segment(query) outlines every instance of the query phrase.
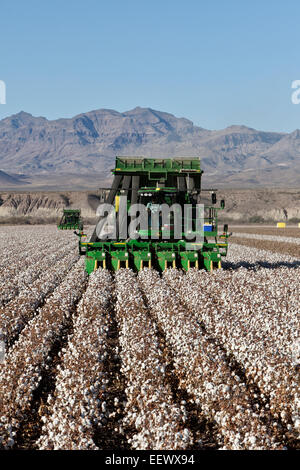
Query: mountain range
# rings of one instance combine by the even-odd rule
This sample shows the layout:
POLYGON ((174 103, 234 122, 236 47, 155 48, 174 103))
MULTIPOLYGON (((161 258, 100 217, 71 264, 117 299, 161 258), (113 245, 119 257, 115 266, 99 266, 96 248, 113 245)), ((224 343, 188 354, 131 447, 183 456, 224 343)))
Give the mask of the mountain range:
POLYGON ((138 107, 132 110, 123 112, 107 109, 101 109, 81 114, 71 118, 49 120, 44 117, 35 117, 24 111, 0 120, 0 184, 2 188, 25 187, 63 189, 97 188, 101 182, 109 180, 116 155, 128 155, 154 157, 197 156, 201 158, 204 172, 204 186, 215 185, 222 187, 298 187, 300 182, 300 129, 290 133, 271 132, 261 131, 241 125, 234 125, 221 130, 209 130, 195 125, 187 118, 178 118, 169 113, 146 108, 138 107))

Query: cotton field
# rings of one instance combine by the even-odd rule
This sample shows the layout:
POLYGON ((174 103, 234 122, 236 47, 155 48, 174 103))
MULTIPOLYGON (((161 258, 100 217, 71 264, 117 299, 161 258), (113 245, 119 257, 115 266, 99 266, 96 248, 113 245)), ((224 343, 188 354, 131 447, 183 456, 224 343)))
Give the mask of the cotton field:
POLYGON ((175 450, 222 449, 233 450, 258 449, 267 450, 298 449, 300 441, 300 288, 299 237, 237 231, 222 269, 210 272, 192 269, 187 273, 170 268, 161 275, 152 269, 145 269, 137 274, 126 268, 113 273, 98 268, 89 278, 84 271, 84 258, 78 256, 77 239, 72 232, 58 230, 52 226, 0 227, 0 340, 4 353, 0 357, 0 449, 133 450, 175 450), (283 242, 288 246, 288 253, 281 250, 283 242))

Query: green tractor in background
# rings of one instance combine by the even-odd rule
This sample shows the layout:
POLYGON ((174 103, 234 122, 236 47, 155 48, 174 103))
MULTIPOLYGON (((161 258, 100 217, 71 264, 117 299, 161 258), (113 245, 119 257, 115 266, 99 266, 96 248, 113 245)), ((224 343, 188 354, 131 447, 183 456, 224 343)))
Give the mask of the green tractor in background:
POLYGON ((224 225, 222 234, 218 234, 218 211, 225 207, 224 199, 217 208, 216 190, 201 190, 201 180, 202 172, 199 158, 185 158, 159 159, 132 157, 116 157, 115 167, 112 171, 114 179, 105 201, 108 206, 113 207, 113 217, 117 224, 118 230, 103 237, 99 235, 104 230, 107 223, 107 217, 101 215, 89 241, 84 240, 86 236, 81 232, 77 233, 79 240, 79 252, 86 256, 86 271, 90 274, 99 267, 115 271, 122 267, 131 268, 138 271, 147 266, 162 271, 170 267, 181 268, 187 271, 193 267, 210 271, 221 268, 221 260, 227 254, 228 244, 228 226, 224 225), (203 223, 201 229, 201 240, 190 241, 185 230, 185 220, 179 237, 174 235, 174 214, 170 216, 169 223, 165 224, 159 217, 159 223, 155 227, 151 226, 150 211, 159 210, 163 203, 171 207, 174 203, 177 208, 184 208, 188 205, 192 208, 189 217, 194 231, 197 224, 196 206, 203 203, 202 193, 209 191, 211 195, 210 205, 204 205, 203 223), (136 204, 140 204, 147 208, 149 215, 149 223, 146 230, 137 229, 134 237, 128 235, 127 228, 134 219, 130 210, 136 204), (123 211, 120 210, 123 200, 123 211), (124 203, 126 205, 124 218, 124 203))
POLYGON ((77 230, 77 229, 81 231, 83 230, 83 222, 81 218, 81 213, 80 209, 65 209, 64 208, 62 217, 57 227, 61 230, 77 230))

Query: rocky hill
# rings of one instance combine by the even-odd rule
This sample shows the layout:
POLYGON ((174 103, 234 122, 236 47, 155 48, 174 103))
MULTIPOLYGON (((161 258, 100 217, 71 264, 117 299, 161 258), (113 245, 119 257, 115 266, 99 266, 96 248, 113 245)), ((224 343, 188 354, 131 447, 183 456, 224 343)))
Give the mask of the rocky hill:
MULTIPOLYGON (((52 191, 42 192, 10 192, 0 191, 0 223, 58 223, 64 208, 80 208, 85 222, 93 223, 97 220, 96 211, 100 200, 98 191, 62 191, 56 192, 52 191)), ((219 213, 222 221, 238 222, 236 223, 267 221, 265 222, 288 221, 300 221, 300 190, 287 189, 283 190, 266 189, 230 190, 224 190, 218 191, 218 200, 225 198, 226 204, 225 210, 219 213)))
MULTIPOLYGON (((19 179, 23 184, 30 183, 33 188, 50 188, 79 189, 91 187, 97 188, 102 180, 109 178, 115 155, 142 155, 150 157, 200 156, 205 174, 205 183, 228 187, 283 186, 298 186, 300 181, 300 129, 289 134, 259 131, 245 126, 231 126, 222 130, 209 130, 196 126, 188 119, 176 117, 168 113, 140 107, 123 113, 107 109, 102 109, 84 113, 69 119, 48 120, 43 117, 35 117, 23 111, 0 121, 0 167, 2 171, 19 179)), ((1 187, 6 188, 5 181, 0 180, 1 187)))

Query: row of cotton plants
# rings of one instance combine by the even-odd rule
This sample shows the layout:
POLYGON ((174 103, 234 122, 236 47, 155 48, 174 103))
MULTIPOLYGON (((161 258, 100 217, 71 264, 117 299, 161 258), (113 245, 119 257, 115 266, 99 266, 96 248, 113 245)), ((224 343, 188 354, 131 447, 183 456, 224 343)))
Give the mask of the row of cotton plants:
POLYGON ((60 231, 54 226, 0 226, 0 269, 6 277, 11 277, 30 266, 32 257, 38 254, 42 257, 45 252, 54 252, 61 246, 63 246, 67 243, 71 243, 75 249, 77 240, 72 231, 60 231))
POLYGON ((20 259, 26 260, 26 252, 33 253, 37 243, 41 245, 46 242, 49 237, 45 228, 45 227, 41 230, 36 230, 35 227, 13 226, 0 226, 0 269, 8 266, 7 259, 14 258, 15 260, 20 259))
POLYGON ((107 336, 109 329, 109 310, 111 301, 113 284, 111 276, 107 271, 99 270, 91 275, 87 289, 78 306, 72 334, 69 338, 68 343, 63 352, 61 363, 57 369, 56 383, 54 392, 47 400, 47 413, 42 416, 43 424, 42 433, 37 443, 38 449, 55 450, 59 449, 68 450, 77 449, 82 450, 97 449, 93 439, 95 428, 101 427, 102 420, 108 418, 105 396, 108 380, 105 364, 107 357, 107 336))
POLYGON ((120 341, 122 366, 121 370, 125 377, 127 383, 126 390, 127 402, 125 410, 126 415, 125 424, 136 429, 136 433, 128 440, 132 447, 139 450, 144 449, 185 449, 192 446, 192 435, 185 425, 186 413, 184 406, 175 404, 173 399, 171 387, 167 380, 166 373, 166 362, 159 344, 156 325, 147 313, 141 292, 138 286, 136 277, 131 270, 119 270, 116 275, 116 311, 120 332, 120 341))
MULTIPOLYGON (((49 266, 45 264, 43 274, 39 277, 31 284, 30 283, 22 289, 18 296, 13 299, 4 306, 0 308, 0 322, 1 338, 9 347, 12 340, 20 333, 27 323, 36 313, 38 308, 49 294, 62 282, 69 271, 78 259, 78 255, 72 252, 64 257, 62 253, 58 255, 59 261, 49 266)), ((53 263, 58 258, 54 255, 53 263)))
POLYGON ((269 269, 276 269, 282 266, 285 266, 291 268, 300 266, 300 262, 299 259, 289 255, 280 253, 280 251, 276 252, 260 249, 256 247, 250 247, 234 243, 230 243, 227 256, 222 264, 225 269, 236 269, 241 266, 245 267, 248 269, 257 269, 261 267, 266 267, 269 269))
POLYGON ((181 303, 178 296, 158 274, 151 270, 145 270, 139 273, 139 278, 154 316, 166 335, 167 342, 173 353, 176 371, 180 379, 180 384, 195 400, 207 417, 218 424, 220 441, 224 449, 275 449, 280 447, 274 436, 270 433, 263 421, 264 416, 260 416, 260 411, 254 408, 251 399, 248 395, 246 385, 237 374, 229 368, 227 359, 224 353, 202 330, 199 322, 181 303))
POLYGON ((229 356, 233 355, 244 371, 248 380, 259 387, 262 397, 266 397, 270 403, 266 405, 277 420, 279 417, 285 424, 292 438, 299 438, 300 425, 299 416, 299 341, 300 337, 299 318, 300 295, 299 288, 299 268, 291 269, 282 267, 275 270, 262 268, 255 271, 249 271, 243 268, 236 271, 217 272, 210 276, 203 272, 190 271, 185 277, 174 271, 167 274, 168 281, 193 315, 203 322, 208 332, 219 340, 229 356))
POLYGON ((16 433, 30 412, 34 392, 38 387, 52 360, 51 353, 56 343, 61 341, 65 330, 70 322, 75 307, 85 288, 86 275, 83 268, 83 263, 81 259, 65 278, 60 285, 47 300, 36 316, 25 326, 18 339, 6 355, 0 370, 0 407, 1 411, 0 432, 0 445, 5 448, 14 446, 16 433))
POLYGON ((240 232, 234 232, 235 237, 252 239, 261 240, 265 240, 269 241, 278 242, 290 243, 298 245, 300 244, 300 238, 295 237, 291 237, 272 235, 259 234, 240 232))
POLYGON ((1 278, 0 279, 0 306, 2 307, 19 294, 22 290, 27 288, 32 285, 34 281, 48 270, 58 261, 68 254, 74 252, 73 242, 67 241, 64 242, 55 247, 52 242, 43 246, 36 246, 33 253, 26 252, 26 260, 18 260, 15 266, 15 259, 14 257, 10 259, 10 265, 12 265, 16 267, 13 273, 8 273, 6 269, 0 269, 1 278))

